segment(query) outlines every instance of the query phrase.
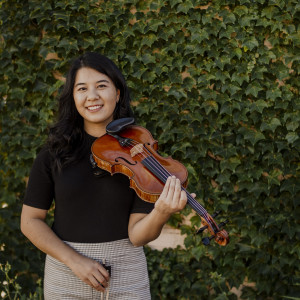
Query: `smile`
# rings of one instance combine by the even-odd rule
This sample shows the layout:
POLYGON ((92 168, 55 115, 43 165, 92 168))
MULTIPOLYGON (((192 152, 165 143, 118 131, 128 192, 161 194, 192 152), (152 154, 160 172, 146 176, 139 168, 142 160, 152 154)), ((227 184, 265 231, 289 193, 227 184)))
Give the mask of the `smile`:
POLYGON ((96 111, 100 110, 103 106, 104 105, 93 105, 95 106, 90 106, 86 108, 90 111, 96 111))

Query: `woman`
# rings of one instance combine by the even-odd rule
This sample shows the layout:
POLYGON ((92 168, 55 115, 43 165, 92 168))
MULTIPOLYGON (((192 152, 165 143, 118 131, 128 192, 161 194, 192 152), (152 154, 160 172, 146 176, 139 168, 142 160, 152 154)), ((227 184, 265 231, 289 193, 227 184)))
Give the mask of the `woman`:
POLYGON ((99 176, 95 176, 89 160, 91 145, 96 138, 106 134, 106 125, 115 119, 132 116, 128 89, 122 75, 114 63, 104 56, 94 53, 87 53, 74 61, 67 75, 65 86, 59 99, 59 117, 57 123, 51 128, 47 144, 38 155, 33 165, 30 175, 21 216, 21 229, 31 242, 47 254, 45 267, 44 288, 45 299, 100 299, 104 296, 110 299, 150 299, 149 281, 145 257, 142 246, 158 237, 163 226, 172 214, 183 209, 187 200, 185 192, 181 191, 180 181, 173 176, 168 179, 161 195, 155 204, 147 203, 138 198, 133 190, 129 188, 129 179, 121 174, 111 175, 103 171, 99 176), (44 220, 54 199, 55 203, 54 223, 50 229, 44 220), (109 275, 107 264, 112 268, 109 275))

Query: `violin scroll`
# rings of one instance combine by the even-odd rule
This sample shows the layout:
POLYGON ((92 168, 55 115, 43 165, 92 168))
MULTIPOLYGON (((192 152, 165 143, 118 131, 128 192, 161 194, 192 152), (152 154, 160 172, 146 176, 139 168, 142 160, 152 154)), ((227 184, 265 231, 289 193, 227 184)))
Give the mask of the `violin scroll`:
POLYGON ((226 220, 217 225, 213 217, 217 216, 220 212, 221 211, 216 211, 211 217, 208 213, 205 218, 201 217, 201 221, 204 226, 200 228, 197 232, 197 234, 204 232, 207 229, 211 235, 210 237, 206 237, 202 238, 202 242, 205 246, 209 245, 211 240, 215 238, 215 242, 222 246, 226 246, 229 242, 229 236, 227 232, 223 229, 221 230, 220 228, 225 226, 229 221, 230 220, 226 220))

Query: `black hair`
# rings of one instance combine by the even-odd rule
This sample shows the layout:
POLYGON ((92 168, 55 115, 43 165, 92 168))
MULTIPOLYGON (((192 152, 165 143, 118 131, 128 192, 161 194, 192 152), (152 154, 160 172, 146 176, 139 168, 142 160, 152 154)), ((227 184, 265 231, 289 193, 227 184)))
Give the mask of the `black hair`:
POLYGON ((124 78, 122 74, 115 64, 108 57, 92 52, 88 52, 79 57, 72 62, 66 77, 66 81, 62 91, 59 97, 58 120, 50 129, 47 144, 51 155, 54 157, 55 165, 59 171, 64 167, 77 161, 80 159, 85 145, 84 122, 82 117, 78 112, 76 108, 73 96, 73 91, 76 75, 79 69, 86 67, 91 68, 101 73, 106 75, 111 79, 115 86, 120 92, 120 97, 113 114, 114 120, 125 117, 132 117, 133 115, 130 105, 130 98, 129 91, 124 78))

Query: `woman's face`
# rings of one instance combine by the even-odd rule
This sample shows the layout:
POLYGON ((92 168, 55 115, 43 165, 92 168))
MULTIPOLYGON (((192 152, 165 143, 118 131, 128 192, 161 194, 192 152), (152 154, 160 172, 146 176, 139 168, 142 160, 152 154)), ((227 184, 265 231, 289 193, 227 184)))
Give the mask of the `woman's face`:
POLYGON ((103 135, 105 132, 106 125, 113 120, 113 113, 117 103, 119 101, 120 91, 116 89, 114 84, 109 77, 91 68, 83 67, 77 71, 73 91, 73 96, 77 110, 84 120, 84 128, 86 132, 92 135, 97 136, 103 135))

